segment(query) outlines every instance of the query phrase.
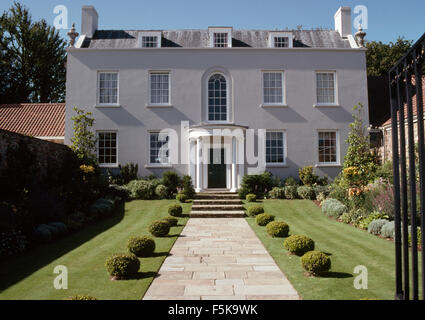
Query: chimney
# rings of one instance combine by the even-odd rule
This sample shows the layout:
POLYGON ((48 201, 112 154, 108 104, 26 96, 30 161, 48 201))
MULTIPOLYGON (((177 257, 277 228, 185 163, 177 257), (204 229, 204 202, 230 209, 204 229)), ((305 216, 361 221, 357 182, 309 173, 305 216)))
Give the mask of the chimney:
POLYGON ((88 5, 86 5, 82 7, 82 16, 81 31, 81 35, 85 35, 90 38, 92 38, 95 31, 97 30, 98 26, 98 14, 94 6, 88 5))
POLYGON ((341 37, 345 38, 350 35, 352 35, 351 20, 351 8, 349 7, 340 7, 334 16, 335 24, 335 30, 338 31, 341 36, 341 37))

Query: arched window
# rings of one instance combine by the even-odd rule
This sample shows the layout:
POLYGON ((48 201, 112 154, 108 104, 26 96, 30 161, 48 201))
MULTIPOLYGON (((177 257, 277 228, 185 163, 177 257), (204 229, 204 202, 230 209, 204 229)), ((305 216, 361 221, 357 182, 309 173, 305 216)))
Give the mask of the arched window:
POLYGON ((220 74, 213 74, 208 81, 208 121, 227 121, 227 85, 226 80, 224 76, 220 74))

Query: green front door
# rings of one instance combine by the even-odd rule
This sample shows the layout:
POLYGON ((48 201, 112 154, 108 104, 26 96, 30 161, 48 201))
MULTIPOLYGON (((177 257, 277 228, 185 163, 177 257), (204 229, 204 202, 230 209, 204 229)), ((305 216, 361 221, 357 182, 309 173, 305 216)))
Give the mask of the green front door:
POLYGON ((223 148, 219 149, 215 149, 216 150, 215 155, 213 150, 211 147, 210 152, 210 160, 208 166, 208 188, 226 188, 226 165, 224 159, 224 152, 225 152, 223 148), (214 155, 217 159, 213 159, 214 155))

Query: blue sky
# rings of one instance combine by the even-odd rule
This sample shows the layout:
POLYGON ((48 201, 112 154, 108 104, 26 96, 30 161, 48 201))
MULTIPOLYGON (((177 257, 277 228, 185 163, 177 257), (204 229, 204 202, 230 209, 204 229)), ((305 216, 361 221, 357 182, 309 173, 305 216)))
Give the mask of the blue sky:
MULTIPOLYGON (((34 19, 44 18, 52 25, 56 15, 53 11, 56 5, 65 5, 68 11, 68 22, 69 28, 74 21, 78 31, 80 31, 81 15, 81 6, 89 4, 94 5, 99 13, 99 29, 204 29, 210 26, 231 26, 235 29, 283 29, 287 27, 294 30, 300 24, 305 29, 321 27, 326 28, 334 28, 333 16, 340 5, 349 6, 353 8, 358 5, 366 5, 368 12, 368 21, 367 40, 379 40, 384 42, 395 41, 398 36, 403 36, 410 40, 417 40, 425 31, 425 0, 321 0, 298 0, 294 1, 278 0, 164 0, 157 1, 127 0, 116 1, 94 0, 21 0, 30 10, 34 19)), ((14 0, 1 0, 0 5, 0 13, 9 8, 14 0)), ((67 31, 61 31, 64 37, 67 31)))

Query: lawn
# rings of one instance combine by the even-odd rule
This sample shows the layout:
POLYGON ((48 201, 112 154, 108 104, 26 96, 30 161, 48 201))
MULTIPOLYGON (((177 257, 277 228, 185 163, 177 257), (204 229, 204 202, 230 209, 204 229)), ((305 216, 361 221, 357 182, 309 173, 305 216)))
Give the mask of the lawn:
POLYGON ((306 277, 300 263, 300 257, 289 255, 283 247, 283 238, 271 238, 266 232, 265 227, 257 226, 254 218, 247 218, 248 222, 259 237, 276 262, 303 299, 330 299, 334 300, 371 298, 380 299, 394 299, 395 284, 394 275, 395 277, 394 245, 392 241, 382 239, 343 223, 330 219, 323 214, 318 206, 311 201, 305 200, 263 200, 265 212, 275 215, 277 220, 282 220, 288 223, 290 227, 290 234, 305 234, 315 241, 316 249, 330 254, 332 265, 331 271, 326 277, 306 277), (358 265, 366 266, 368 271, 368 289, 355 289, 353 284, 356 276, 353 269, 358 265))
MULTIPOLYGON (((0 299, 63 299, 75 294, 86 294, 102 299, 141 299, 187 221, 186 217, 179 219, 179 225, 171 228, 169 237, 155 238, 156 246, 155 257, 141 258, 141 270, 137 279, 129 280, 111 281, 104 265, 107 257, 114 253, 127 251, 126 246, 129 236, 148 235, 147 227, 152 221, 168 216, 167 210, 169 205, 176 200, 152 200, 148 201, 138 200, 126 203, 119 213, 110 218, 85 227, 81 230, 49 244, 41 245, 21 255, 0 264, 0 299), (68 290, 58 290, 53 287, 54 278, 58 275, 52 272, 57 265, 65 265, 68 269, 68 290)), ((184 213, 189 213, 191 204, 184 204, 184 213)))

